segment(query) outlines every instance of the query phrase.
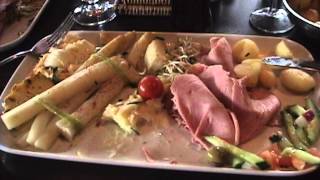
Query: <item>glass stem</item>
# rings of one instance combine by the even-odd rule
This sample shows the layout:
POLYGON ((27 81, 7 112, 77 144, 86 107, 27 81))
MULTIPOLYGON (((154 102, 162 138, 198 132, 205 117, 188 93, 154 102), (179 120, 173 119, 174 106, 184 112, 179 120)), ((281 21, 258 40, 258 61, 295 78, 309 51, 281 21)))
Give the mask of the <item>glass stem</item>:
POLYGON ((271 0, 270 3, 269 9, 269 13, 271 16, 274 10, 276 11, 277 10, 279 6, 278 7, 279 1, 280 0, 271 0))
POLYGON ((81 0, 83 3, 92 4, 96 3, 100 0, 81 0))

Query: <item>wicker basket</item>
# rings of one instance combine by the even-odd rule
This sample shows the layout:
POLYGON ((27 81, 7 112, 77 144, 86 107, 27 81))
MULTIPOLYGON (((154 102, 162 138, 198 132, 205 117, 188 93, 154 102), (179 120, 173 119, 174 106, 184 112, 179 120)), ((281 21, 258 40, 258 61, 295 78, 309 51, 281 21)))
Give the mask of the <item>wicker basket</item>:
POLYGON ((119 0, 117 4, 117 11, 119 15, 138 16, 170 16, 172 15, 173 7, 173 1, 175 0, 119 0))

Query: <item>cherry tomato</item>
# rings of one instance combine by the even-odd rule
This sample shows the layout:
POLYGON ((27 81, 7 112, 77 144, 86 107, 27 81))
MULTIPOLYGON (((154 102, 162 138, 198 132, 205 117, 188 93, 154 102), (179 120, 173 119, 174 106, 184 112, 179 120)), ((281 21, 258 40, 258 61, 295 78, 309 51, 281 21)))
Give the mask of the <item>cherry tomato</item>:
POLYGON ((157 98, 161 96, 164 90, 163 84, 159 78, 155 76, 149 75, 150 76, 145 76, 139 83, 138 88, 138 92, 140 96, 146 100, 151 99, 157 98))
POLYGON ((293 165, 292 166, 292 161, 291 157, 287 156, 281 156, 279 159, 279 166, 282 167, 292 167, 293 165))
POLYGON ((266 150, 264 151, 259 154, 263 159, 267 161, 270 166, 271 164, 271 169, 276 170, 274 169, 278 169, 278 160, 279 162, 278 156, 274 151, 266 150))
POLYGON ((298 170, 303 170, 306 166, 306 162, 297 158, 293 157, 291 158, 291 162, 294 168, 298 170))

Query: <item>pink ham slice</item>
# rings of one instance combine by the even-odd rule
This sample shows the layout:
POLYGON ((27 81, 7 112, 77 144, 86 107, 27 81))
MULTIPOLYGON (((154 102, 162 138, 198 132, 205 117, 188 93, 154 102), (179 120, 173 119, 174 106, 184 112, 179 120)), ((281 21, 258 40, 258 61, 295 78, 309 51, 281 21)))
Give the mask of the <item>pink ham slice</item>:
POLYGON ((184 74, 176 77, 171 86, 171 91, 173 95, 173 101, 174 105, 178 112, 181 118, 182 122, 191 133, 195 141, 200 143, 204 148, 208 149, 209 147, 203 140, 203 136, 208 135, 214 135, 218 136, 231 143, 237 143, 239 138, 238 127, 237 121, 229 112, 218 100, 210 91, 205 85, 197 76, 190 74, 184 74))
POLYGON ((210 43, 211 49, 207 56, 203 56, 200 62, 207 65, 216 65, 218 64, 223 65, 224 69, 230 72, 233 72, 234 64, 233 58, 232 55, 232 49, 230 45, 227 40, 223 37, 213 37, 210 39, 210 43))
POLYGON ((228 72, 225 71, 221 65, 217 65, 204 68, 203 72, 199 74, 199 78, 203 81, 210 90, 225 106, 227 108, 234 112, 238 120, 240 129, 240 143, 243 143, 251 139, 257 135, 263 128, 274 116, 280 108, 280 103, 279 99, 275 96, 269 93, 261 99, 251 99, 242 81, 234 78, 230 77, 228 72))

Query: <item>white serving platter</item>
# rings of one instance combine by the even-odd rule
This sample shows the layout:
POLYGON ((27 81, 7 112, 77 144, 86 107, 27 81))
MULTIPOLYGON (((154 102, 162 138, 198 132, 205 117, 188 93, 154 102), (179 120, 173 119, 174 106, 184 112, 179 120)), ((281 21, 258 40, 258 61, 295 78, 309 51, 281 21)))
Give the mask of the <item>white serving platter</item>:
MULTIPOLYGON (((313 167, 300 171, 276 171, 270 170, 266 171, 225 168, 209 166, 206 157, 206 153, 190 142, 190 136, 183 127, 179 127, 174 123, 168 128, 153 132, 146 133, 143 137, 139 136, 129 137, 124 135, 114 124, 109 124, 97 127, 94 121, 71 143, 59 139, 48 152, 42 152, 29 147, 20 148, 16 142, 17 142, 24 130, 8 132, 3 123, 0 123, 0 150, 9 153, 24 156, 70 161, 112 165, 174 170, 201 172, 252 175, 275 176, 296 176, 305 174, 314 171, 317 167, 313 167), (140 147, 146 147, 160 157, 154 163, 147 162, 140 147), (173 160, 178 163, 172 163, 173 160)), ((281 40, 285 40, 288 45, 292 50, 297 58, 313 60, 312 55, 302 45, 290 40, 277 37, 242 35, 220 34, 174 33, 159 33, 157 35, 163 37, 167 42, 174 41, 179 37, 192 37, 194 41, 199 42, 205 45, 209 46, 209 38, 215 36, 226 37, 228 41, 232 44, 236 41, 243 38, 249 38, 255 41, 258 45, 263 53, 267 54, 271 54, 276 44, 281 40)), ((8 92, 14 83, 18 82, 24 78, 31 70, 38 60, 27 56, 21 63, 12 76, 0 97, 1 103, 8 92)), ((266 149, 270 145, 268 139, 272 132, 279 130, 279 128, 271 127, 266 127, 256 138, 240 146, 243 148, 256 153, 266 149)), ((70 32, 88 40, 97 45, 101 44, 102 32, 104 39, 110 39, 124 32, 76 31, 70 32)), ((281 104, 283 105, 303 102, 304 96, 299 96, 285 93, 280 89, 276 94, 281 96, 280 100, 287 101, 281 104)), ((315 146, 320 147, 319 141, 315 146)), ((3 107, 0 107, 1 112, 3 107)))
POLYGON ((6 26, 3 30, 0 35, 0 52, 11 48, 17 45, 23 41, 28 35, 31 31, 40 17, 49 2, 49 0, 45 0, 41 8, 36 14, 35 16, 29 17, 24 17, 19 20, 14 22, 8 26, 6 26))

